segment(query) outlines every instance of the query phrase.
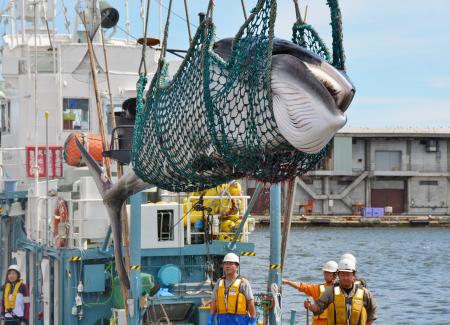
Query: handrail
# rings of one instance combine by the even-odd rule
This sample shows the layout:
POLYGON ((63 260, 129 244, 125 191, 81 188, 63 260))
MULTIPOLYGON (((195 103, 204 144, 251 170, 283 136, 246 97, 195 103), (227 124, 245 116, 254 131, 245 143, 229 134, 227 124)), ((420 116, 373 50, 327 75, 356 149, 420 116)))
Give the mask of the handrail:
MULTIPOLYGON (((186 242, 189 246, 191 243, 191 235, 193 234, 197 234, 197 232, 191 232, 190 225, 190 219, 192 207, 191 201, 200 199, 201 197, 202 199, 219 200, 224 199, 224 196, 216 195, 218 196, 189 196, 187 199, 187 207, 188 211, 184 217, 186 217, 187 218, 186 223, 188 225, 186 228, 186 236, 187 242, 186 242)), ((243 210, 247 212, 247 200, 251 197, 247 195, 231 196, 226 195, 226 199, 231 200, 235 199, 239 199, 243 200, 243 210)), ((238 226, 243 228, 246 220, 242 219, 241 224, 238 226)), ((219 232, 219 236, 221 234, 228 234, 230 233, 224 232, 219 232)), ((248 233, 244 233, 245 236, 248 233)))

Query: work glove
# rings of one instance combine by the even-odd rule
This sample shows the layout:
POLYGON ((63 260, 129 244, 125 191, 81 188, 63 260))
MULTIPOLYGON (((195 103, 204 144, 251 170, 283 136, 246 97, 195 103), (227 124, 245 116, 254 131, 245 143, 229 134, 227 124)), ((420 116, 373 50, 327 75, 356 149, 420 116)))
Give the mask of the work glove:
POLYGON ((249 320, 249 325, 257 325, 257 318, 255 317, 250 317, 249 320))
POLYGON ((214 321, 215 314, 208 314, 208 316, 207 325, 213 325, 213 321, 214 321))

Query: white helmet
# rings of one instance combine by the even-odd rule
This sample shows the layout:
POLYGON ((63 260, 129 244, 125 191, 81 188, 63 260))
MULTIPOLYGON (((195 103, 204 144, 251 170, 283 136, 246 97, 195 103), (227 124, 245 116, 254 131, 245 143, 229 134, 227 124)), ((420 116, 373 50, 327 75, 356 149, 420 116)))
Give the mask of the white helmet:
POLYGON ((357 262, 356 258, 353 254, 349 253, 346 253, 342 255, 340 259, 340 260, 347 259, 352 260, 356 266, 357 262))
POLYGON ((7 270, 9 272, 11 270, 13 270, 17 272, 20 277, 20 270, 18 265, 14 264, 13 264, 9 266, 7 270))
POLYGON ((335 273, 336 272, 338 268, 338 264, 334 261, 331 260, 331 261, 326 262, 322 269, 323 271, 335 273))
POLYGON ((236 254, 232 253, 227 253, 229 254, 226 254, 223 260, 223 262, 233 262, 239 264, 239 258, 236 254))
POLYGON ((338 265, 338 271, 341 272, 355 272, 356 270, 356 266, 353 260, 349 259, 341 259, 338 265))

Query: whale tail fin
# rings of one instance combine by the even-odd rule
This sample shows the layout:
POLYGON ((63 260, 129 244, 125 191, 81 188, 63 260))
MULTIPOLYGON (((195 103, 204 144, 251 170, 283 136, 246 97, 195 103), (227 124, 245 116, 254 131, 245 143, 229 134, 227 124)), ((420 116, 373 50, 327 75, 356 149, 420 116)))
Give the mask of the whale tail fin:
POLYGON ((128 290, 130 287, 130 282, 123 258, 122 251, 122 236, 121 217, 122 213, 126 213, 126 209, 122 208, 123 204, 126 199, 126 194, 122 194, 120 190, 117 188, 117 184, 113 184, 111 180, 106 175, 102 169, 89 153, 83 145, 76 139, 76 144, 80 151, 81 155, 89 169, 106 206, 110 220, 110 224, 113 236, 116 270, 122 282, 128 290))

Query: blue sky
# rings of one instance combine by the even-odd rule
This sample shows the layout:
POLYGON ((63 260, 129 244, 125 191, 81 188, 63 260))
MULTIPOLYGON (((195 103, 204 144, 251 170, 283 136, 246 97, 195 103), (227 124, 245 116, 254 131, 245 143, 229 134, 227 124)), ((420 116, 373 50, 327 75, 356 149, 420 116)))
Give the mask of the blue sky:
MULTIPOLYGON (((374 1, 340 0, 344 26, 344 43, 347 60, 347 73, 356 85, 357 94, 353 103, 349 109, 347 127, 450 127, 450 0, 434 0, 426 2, 417 0, 378 0, 374 1)), ((243 18, 240 0, 215 0, 216 6, 214 18, 217 26, 217 38, 233 36, 243 22, 243 18)), ((331 45, 328 8, 325 0, 299 0, 303 15, 308 4, 307 22, 313 25, 327 44, 331 45)), ((178 49, 186 49, 188 45, 183 0, 174 0, 174 14, 171 23, 169 46, 178 49)), ((276 27, 276 35, 290 40, 292 34, 291 29, 295 19, 293 0, 279 0, 276 27)), ((142 26, 139 14, 141 0, 129 0, 129 8, 131 24, 131 34, 135 37, 142 37, 142 26)), ((159 34, 158 0, 150 0, 151 8, 149 35, 157 38, 159 34)), ((198 12, 206 10, 208 0, 188 0, 191 23, 198 26, 198 12)), ((121 11, 120 27, 125 28, 124 0, 108 0, 121 11)), ((245 0, 248 12, 254 5, 257 0, 245 0)), ((70 13, 76 1, 64 0, 70 13)), ((56 25, 62 32, 63 22, 61 14, 56 25)), ((167 6, 169 0, 162 0, 163 6, 167 6)), ((116 36, 125 36, 119 31, 116 36)))

